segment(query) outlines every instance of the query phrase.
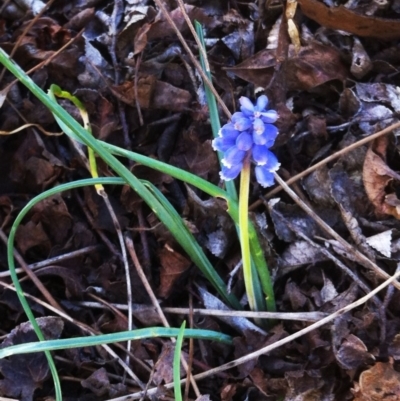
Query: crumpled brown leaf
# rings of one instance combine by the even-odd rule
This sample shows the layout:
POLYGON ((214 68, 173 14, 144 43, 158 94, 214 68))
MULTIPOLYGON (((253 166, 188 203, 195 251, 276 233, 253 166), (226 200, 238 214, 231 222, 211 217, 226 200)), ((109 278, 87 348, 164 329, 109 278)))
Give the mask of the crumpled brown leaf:
POLYGON ((186 258, 185 257, 168 246, 166 246, 159 252, 159 256, 161 264, 160 279, 160 286, 158 290, 158 296, 165 298, 171 294, 174 284, 179 278, 191 265, 191 261, 186 258))
POLYGON ((359 384, 356 383, 353 392, 355 395, 354 401, 396 401, 400 400, 400 373, 394 370, 392 363, 385 363, 377 362, 372 368, 365 371, 360 375, 359 384))
POLYGON ((384 136, 376 139, 371 145, 367 152, 364 163, 363 172, 363 179, 365 190, 368 196, 368 198, 375 208, 375 212, 379 215, 391 215, 399 219, 400 217, 400 201, 397 197, 394 191, 388 185, 394 180, 400 180, 400 175, 391 169, 386 163, 386 152, 389 141, 388 137, 384 136))
MULTIPOLYGON (((156 77, 151 75, 139 77, 137 85, 137 99, 141 108, 146 109, 164 109, 172 111, 182 111, 188 109, 191 98, 191 94, 187 91, 176 87, 168 83, 156 79, 156 77), (173 103, 170 99, 174 99, 173 103)), ((135 83, 132 81, 127 81, 118 86, 112 86, 111 90, 116 97, 121 101, 132 106, 136 106, 136 102, 135 83)))
MULTIPOLYGON (((329 81, 336 80, 344 80, 347 75, 347 70, 342 61, 339 51, 332 47, 316 42, 312 42, 306 46, 303 46, 297 54, 293 45, 289 47, 289 52, 288 59, 282 62, 282 66, 285 84, 288 90, 309 90, 314 88, 329 81)), ((253 83, 258 86, 267 87, 273 74, 273 68, 277 64, 276 51, 267 49, 259 52, 242 63, 234 67, 226 69, 243 79, 253 83)))

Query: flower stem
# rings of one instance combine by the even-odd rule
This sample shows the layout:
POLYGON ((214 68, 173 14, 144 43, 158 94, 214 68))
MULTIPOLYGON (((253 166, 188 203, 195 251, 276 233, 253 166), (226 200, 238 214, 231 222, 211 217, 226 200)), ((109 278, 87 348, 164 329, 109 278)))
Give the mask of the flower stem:
POLYGON ((257 306, 253 281, 251 263, 251 259, 249 239, 248 205, 249 199, 250 173, 250 161, 249 156, 246 156, 243 163, 243 168, 241 172, 239 199, 239 230, 243 268, 244 279, 246 291, 250 308, 253 312, 257 310, 257 306))

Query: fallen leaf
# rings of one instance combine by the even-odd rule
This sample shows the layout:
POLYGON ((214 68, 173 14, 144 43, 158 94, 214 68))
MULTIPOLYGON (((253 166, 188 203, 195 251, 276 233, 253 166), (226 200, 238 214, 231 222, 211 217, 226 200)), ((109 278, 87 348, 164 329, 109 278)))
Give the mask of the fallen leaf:
POLYGON ((302 11, 305 15, 323 26, 327 28, 349 32, 362 37, 370 37, 387 40, 391 40, 400 38, 400 20, 380 18, 371 16, 362 15, 355 12, 342 5, 338 7, 328 7, 322 2, 315 0, 298 0, 302 11))
MULTIPOLYGON (((343 81, 347 75, 347 70, 342 60, 341 54, 334 48, 314 41, 308 45, 300 48, 300 52, 296 52, 294 46, 289 46, 289 51, 288 58, 282 62, 283 79, 288 90, 310 90, 329 81, 336 80, 343 81)), ((268 86, 273 75, 273 68, 277 63, 276 50, 262 50, 249 59, 234 67, 226 68, 226 70, 233 73, 244 80, 251 82, 258 86, 264 87, 268 86)))
MULTIPOLYGON (((266 336, 266 332, 257 326, 248 319, 243 317, 229 316, 218 316, 217 318, 224 323, 229 325, 238 331, 239 333, 244 334, 248 331, 253 331, 266 336)), ((200 286, 197 286, 201 299, 206 309, 225 310, 227 311, 230 310, 225 304, 216 297, 210 293, 204 288, 200 286)))
MULTIPOLYGON (((147 32, 148 40, 151 41, 168 36, 175 35, 175 31, 167 20, 163 18, 156 20, 152 25, 151 29, 147 32)), ((185 10, 189 17, 192 22, 196 20, 209 29, 215 28, 218 24, 217 19, 209 16, 204 13, 202 8, 189 5, 185 5, 185 10)), ((179 7, 170 12, 170 16, 182 34, 189 30, 186 22, 183 16, 182 11, 179 7)))
POLYGON ((106 369, 100 368, 93 373, 87 378, 81 381, 81 386, 90 390, 98 397, 100 397, 107 394, 110 384, 107 373, 106 369))
MULTIPOLYGON (((0 395, 16 398, 22 401, 29 401, 33 400, 33 394, 36 389, 40 387, 49 374, 49 366, 46 358, 43 353, 33 353, 9 356, 9 358, 0 360, 0 368, 3 378, 0 382, 0 395)), ((30 322, 25 322, 18 326, 8 334, 0 346, 2 348, 8 347, 14 345, 37 341, 39 341, 34 331, 30 322)), ((44 317, 35 319, 43 333, 46 340, 59 338, 63 329, 64 324, 61 318, 55 317, 44 317)))
MULTIPOLYGON (((172 382, 173 378, 173 369, 174 347, 169 343, 165 343, 163 347, 162 351, 154 369, 153 381, 158 385, 162 383, 168 383, 172 382)), ((182 365, 181 368, 182 371, 182 365)))
POLYGON ((162 298, 167 298, 171 294, 173 287, 175 283, 181 276, 190 266, 192 262, 182 255, 166 245, 159 253, 158 255, 160 259, 161 266, 160 277, 160 285, 158 291, 158 296, 162 298))
MULTIPOLYGON (((137 97, 140 107, 144 109, 163 109, 173 111, 182 111, 188 109, 192 97, 188 91, 178 88, 168 83, 157 80, 153 75, 147 75, 139 78, 137 85, 137 97), (175 100, 171 103, 171 98, 175 100)), ((132 106, 136 106, 135 81, 127 81, 118 86, 112 86, 111 90, 116 97, 121 101, 132 106)))
POLYGON ((16 235, 16 242, 18 247, 22 254, 24 254, 29 250, 34 247, 40 247, 40 250, 46 255, 50 252, 51 244, 50 240, 45 231, 41 222, 35 223, 33 221, 29 221, 29 222, 25 224, 21 224, 18 229, 16 235))
POLYGON ((371 368, 361 373, 359 381, 354 390, 355 397, 354 401, 400 401, 400 373, 394 370, 392 363, 384 363, 378 362, 371 368))
POLYGON ((46 276, 51 275, 60 277, 64 282, 66 289, 66 297, 69 298, 73 297, 78 299, 82 297, 83 292, 85 288, 82 281, 82 275, 73 270, 73 269, 61 266, 51 265, 36 270, 36 275, 40 277, 41 276, 46 276))
POLYGON ((328 258, 320 252, 317 248, 312 246, 306 241, 295 241, 289 245, 281 255, 280 265, 287 271, 309 264, 314 264, 318 262, 323 261, 328 258))
POLYGON ((392 230, 388 230, 381 233, 366 238, 366 242, 373 248, 385 256, 389 258, 390 258, 391 254, 392 234, 392 230))
POLYGON ((372 354, 369 353, 367 348, 363 341, 351 333, 344 338, 342 343, 339 348, 335 354, 337 360, 343 368, 349 370, 356 369, 371 362, 375 360, 372 354))
POLYGON ((400 201, 394 192, 390 192, 389 185, 393 180, 400 180, 400 175, 391 169, 386 163, 386 150, 389 143, 389 137, 385 136, 376 139, 370 146, 367 152, 364 163, 363 172, 363 179, 364 185, 368 198, 375 208, 375 212, 379 215, 385 214, 400 218, 400 201))

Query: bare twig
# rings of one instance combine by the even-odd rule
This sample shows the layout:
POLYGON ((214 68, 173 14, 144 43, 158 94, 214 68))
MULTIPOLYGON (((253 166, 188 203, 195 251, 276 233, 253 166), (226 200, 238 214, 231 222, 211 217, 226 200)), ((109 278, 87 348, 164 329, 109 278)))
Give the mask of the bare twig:
MULTIPOLYGON (((302 321, 311 322, 318 321, 328 315, 327 313, 319 312, 265 312, 245 311, 225 310, 193 308, 193 315, 206 316, 237 317, 264 319, 285 320, 302 321)), ((188 308, 168 307, 163 307, 162 310, 165 313, 189 315, 192 311, 188 308)), ((104 306, 98 303, 83 301, 78 301, 73 304, 93 308, 104 308, 104 306)), ((127 306, 123 304, 117 304, 113 303, 112 306, 120 310, 127 310, 127 306)), ((149 306, 149 310, 154 308, 149 306)))
MULTIPOLYGON (((87 254, 97 249, 99 249, 99 245, 93 245, 84 248, 51 258, 45 260, 40 262, 27 265, 28 269, 34 270, 50 265, 54 264, 58 264, 66 260, 85 254, 87 254)), ((0 272, 0 277, 9 277, 10 275, 9 271, 0 272)), ((17 274, 24 272, 24 268, 15 268, 17 274)))
MULTIPOLYGON (((101 195, 105 203, 109 213, 112 219, 118 238, 121 250, 122 256, 122 261, 124 268, 125 272, 126 286, 127 295, 128 317, 128 330, 133 330, 132 311, 132 286, 130 274, 126 248, 125 243, 120 225, 118 219, 114 210, 110 202, 106 192, 102 189, 101 195)), ((129 355, 132 346, 132 342, 130 339, 127 343, 127 349, 126 364, 129 365, 130 364, 129 355)))

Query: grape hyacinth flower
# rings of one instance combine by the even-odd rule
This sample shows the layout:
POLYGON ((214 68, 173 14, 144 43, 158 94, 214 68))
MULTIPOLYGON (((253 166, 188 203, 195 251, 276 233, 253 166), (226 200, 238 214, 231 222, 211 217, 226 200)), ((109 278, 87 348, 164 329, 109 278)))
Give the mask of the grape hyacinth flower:
POLYGON ((245 165, 252 161, 256 164, 255 171, 256 178, 260 185, 268 187, 274 184, 274 172, 278 170, 280 165, 275 155, 269 150, 273 145, 278 134, 278 130, 274 124, 279 116, 275 110, 267 110, 268 100, 267 96, 263 95, 257 99, 255 106, 248 98, 242 96, 239 100, 241 106, 240 111, 233 114, 230 122, 224 125, 221 129, 218 137, 214 139, 212 144, 215 151, 222 152, 224 156, 221 161, 223 165, 220 175, 223 180, 228 181, 236 178, 240 173, 245 165))

